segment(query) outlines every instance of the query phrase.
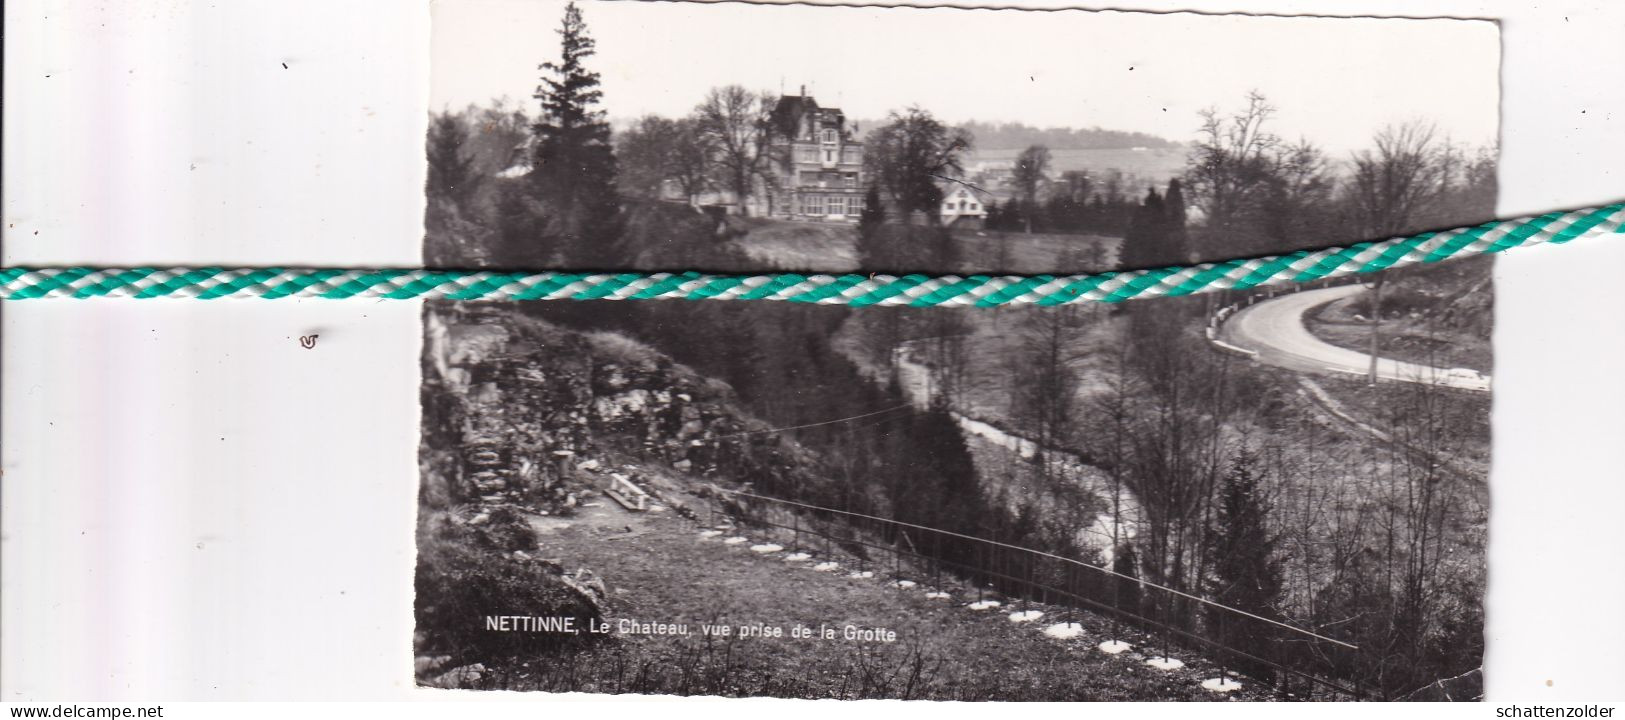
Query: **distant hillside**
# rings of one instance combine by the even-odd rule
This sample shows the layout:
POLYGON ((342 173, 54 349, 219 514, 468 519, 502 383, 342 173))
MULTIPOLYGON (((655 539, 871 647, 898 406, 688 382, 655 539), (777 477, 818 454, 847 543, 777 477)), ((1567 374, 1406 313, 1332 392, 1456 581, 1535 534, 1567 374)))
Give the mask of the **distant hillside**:
MULTIPOLYGON (((1181 145, 1138 149, 1118 148, 1076 149, 1051 149, 1052 155, 1050 174, 1056 176, 1067 171, 1087 171, 1098 176, 1112 170, 1121 171, 1125 176, 1159 184, 1179 175, 1185 168, 1188 147, 1181 145)), ((997 149, 979 145, 965 160, 967 169, 974 170, 981 163, 1012 163, 1023 148, 1011 148, 997 149)), ((1145 187, 1124 187, 1125 192, 1135 195, 1143 193, 1145 187)))
MULTIPOLYGON (((1184 143, 1140 132, 1105 129, 1100 127, 1082 128, 1058 127, 1040 128, 1018 123, 999 123, 972 121, 955 125, 972 134, 977 149, 1008 149, 1019 150, 1035 144, 1044 145, 1052 150, 1097 150, 1143 148, 1159 149, 1180 148, 1184 143)), ((885 119, 868 118, 850 121, 861 134, 883 127, 886 123, 885 119)))
POLYGON ((974 135, 976 147, 986 149, 1020 149, 1036 144, 1045 145, 1052 150, 1117 149, 1144 148, 1178 148, 1181 143, 1140 132, 1113 130, 1098 128, 1038 128, 1019 123, 996 123, 968 122, 959 126, 974 135))

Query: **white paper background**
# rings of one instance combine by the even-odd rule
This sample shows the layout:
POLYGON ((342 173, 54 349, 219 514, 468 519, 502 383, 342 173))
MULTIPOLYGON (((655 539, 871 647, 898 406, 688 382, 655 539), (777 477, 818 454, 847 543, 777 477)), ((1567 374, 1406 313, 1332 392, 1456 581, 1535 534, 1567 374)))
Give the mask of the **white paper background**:
MULTIPOLYGON (((398 302, 91 302, 18 303, 3 307, 3 471, 0 499, 0 699, 382 699, 471 696, 411 688, 412 516, 416 492, 418 305, 398 302), (299 348, 298 335, 320 334, 316 350, 299 348)), ((4 263, 9 264, 418 264, 429 27, 427 7, 409 1, 83 4, 14 0, 5 6, 4 263)), ((1625 393, 1624 238, 1518 252, 1499 261, 1488 681, 1492 701, 1625 699, 1625 393)), ((1473 16, 1503 18, 1503 216, 1625 199, 1625 44, 1625 6, 1599 2, 1323 1, 1316 13, 1473 16)), ((1287 0, 1139 0, 1116 7, 1291 13, 1310 6, 1287 0)))

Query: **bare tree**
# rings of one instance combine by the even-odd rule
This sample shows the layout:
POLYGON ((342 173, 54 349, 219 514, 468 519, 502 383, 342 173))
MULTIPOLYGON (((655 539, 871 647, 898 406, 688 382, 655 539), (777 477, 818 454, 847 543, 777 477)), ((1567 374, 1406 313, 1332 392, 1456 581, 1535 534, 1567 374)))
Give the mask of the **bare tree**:
MULTIPOLYGON (((1133 430, 1124 449, 1125 475, 1139 497, 1145 520, 1139 548, 1143 574, 1178 589, 1198 588, 1210 551, 1208 534, 1216 488, 1228 452, 1224 428, 1236 417, 1242 399, 1235 390, 1229 357, 1198 350, 1179 307, 1165 303, 1130 308, 1128 367, 1146 390, 1132 405, 1133 430)), ((1192 613, 1181 611, 1169 619, 1188 623, 1192 613)))
POLYGON ((710 138, 699 130, 699 120, 691 118, 675 120, 650 115, 641 118, 617 138, 617 151, 621 165, 621 187, 627 192, 653 198, 659 198, 667 182, 672 182, 690 203, 710 185, 714 151, 710 138))
POLYGON ((1191 203, 1205 214, 1209 233, 1226 246, 1219 249, 1230 253, 1256 249, 1247 246, 1249 239, 1241 221, 1261 204, 1275 169, 1277 151, 1282 141, 1266 128, 1276 110, 1260 92, 1248 93, 1245 108, 1227 118, 1213 108, 1202 111, 1201 137, 1188 162, 1185 177, 1191 203))
POLYGON ((1348 231, 1337 222, 1334 198, 1338 185, 1336 176, 1324 151, 1306 138, 1295 143, 1279 145, 1274 154, 1274 166, 1269 188, 1263 200, 1264 233, 1271 239, 1271 252, 1283 252, 1311 246, 1319 247, 1348 236, 1348 231))
POLYGON ((703 131, 700 121, 694 117, 677 120, 677 130, 672 151, 669 157, 668 178, 675 183, 691 205, 699 195, 713 186, 713 177, 715 148, 710 137, 703 131))
POLYGON ((1436 129, 1431 123, 1413 120, 1399 125, 1390 125, 1378 131, 1373 140, 1373 148, 1356 152, 1353 157, 1354 171, 1351 183, 1351 195, 1361 233, 1374 238, 1402 234, 1416 229, 1413 224, 1432 210, 1449 189, 1461 165, 1460 152, 1438 136, 1436 129))
POLYGON ((930 223, 940 217, 938 210, 942 201, 942 192, 937 185, 939 179, 963 172, 962 155, 972 146, 972 137, 963 130, 947 127, 925 110, 915 107, 901 113, 893 112, 887 124, 872 134, 866 144, 866 175, 874 180, 900 209, 905 221, 915 210, 924 213, 930 223))
POLYGON ((1088 323, 1088 311, 1076 304, 1023 309, 1018 334, 1022 351, 1012 358, 1014 382, 1012 398, 1014 415, 1025 420, 1032 438, 1038 446, 1035 458, 1042 478, 1048 479, 1054 475, 1053 456, 1057 450, 1069 444, 1075 436, 1080 379, 1076 365, 1085 357, 1077 342, 1088 323))
POLYGON ((695 111, 699 130, 714 149, 717 166, 723 185, 735 195, 741 214, 747 214, 747 199, 754 195, 756 179, 770 180, 764 174, 771 134, 768 119, 774 101, 771 93, 750 91, 739 85, 711 89, 695 111))
MULTIPOLYGON (((1362 237, 1372 238, 1391 237, 1417 229, 1415 223, 1433 210, 1450 189, 1455 172, 1462 165, 1460 152, 1438 137, 1436 129, 1431 123, 1415 120, 1398 125, 1391 125, 1377 131, 1373 148, 1356 152, 1353 157, 1354 171, 1351 181, 1351 202, 1362 237)), ((1376 273, 1372 282, 1369 383, 1377 383, 1382 312, 1381 295, 1387 273, 1376 273)))
POLYGON ((1144 392, 1130 366, 1129 346, 1125 343, 1116 343, 1109 348, 1109 363, 1101 378, 1108 392, 1097 395, 1093 401, 1094 417, 1101 418, 1105 424, 1103 431, 1090 432, 1088 437, 1093 453, 1106 461, 1111 493, 1111 551, 1114 558, 1118 555, 1120 543, 1126 542, 1128 538, 1123 534, 1124 518, 1125 469, 1127 464, 1129 442, 1134 432, 1134 400, 1144 392))
POLYGON ((627 130, 616 137, 616 150, 620 165, 620 187, 624 193, 651 198, 659 198, 665 181, 670 177, 671 157, 670 152, 677 135, 677 122, 652 114, 638 119, 627 130))

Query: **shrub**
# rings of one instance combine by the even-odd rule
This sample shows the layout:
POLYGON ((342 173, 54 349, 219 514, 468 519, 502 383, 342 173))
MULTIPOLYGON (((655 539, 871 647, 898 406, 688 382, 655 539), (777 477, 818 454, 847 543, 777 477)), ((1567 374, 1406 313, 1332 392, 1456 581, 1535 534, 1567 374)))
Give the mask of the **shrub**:
POLYGON ((544 632, 486 630, 486 616, 573 617, 576 628, 586 629, 590 620, 601 620, 601 612, 594 598, 570 585, 556 564, 495 547, 508 542, 536 547, 533 532, 526 542, 520 529, 509 518, 497 519, 498 510, 486 527, 473 527, 431 523, 421 532, 429 537, 420 540, 415 582, 415 618, 424 646, 416 649, 421 654, 448 654, 459 664, 490 661, 523 653, 552 652, 585 643, 594 636, 544 632))

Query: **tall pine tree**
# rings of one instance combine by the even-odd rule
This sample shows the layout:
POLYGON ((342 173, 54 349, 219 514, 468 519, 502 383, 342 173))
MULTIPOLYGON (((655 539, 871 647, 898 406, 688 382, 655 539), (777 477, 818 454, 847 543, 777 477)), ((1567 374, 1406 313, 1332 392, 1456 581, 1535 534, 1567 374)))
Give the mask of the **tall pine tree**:
POLYGON ((460 205, 477 189, 481 177, 476 169, 473 157, 466 149, 469 139, 467 129, 460 116, 448 112, 435 115, 431 121, 428 137, 427 150, 428 170, 427 195, 436 199, 444 198, 460 205))
MULTIPOLYGON (((911 411, 892 444, 887 492, 894 519, 966 535, 979 535, 984 522, 991 513, 976 475, 975 464, 957 422, 941 401, 935 401, 929 409, 917 412, 911 411)), ((951 536, 931 538, 933 548, 947 561, 962 563, 972 562, 976 548, 968 541, 951 536)))
POLYGON ((1120 260, 1123 267, 1131 269, 1155 268, 1188 263, 1189 244, 1186 227, 1187 216, 1182 183, 1178 178, 1169 183, 1166 195, 1159 195, 1155 188, 1151 188, 1143 202, 1134 208, 1124 240, 1120 260))
POLYGON ((558 63, 548 62, 539 67, 544 73, 534 97, 541 101, 541 117, 534 127, 534 168, 530 176, 536 196, 549 214, 546 233, 555 248, 537 254, 545 261, 558 260, 580 269, 608 268, 618 260, 616 247, 619 198, 616 187, 616 164, 611 141, 611 129, 603 111, 597 108, 601 98, 599 75, 585 68, 584 61, 595 54, 595 44, 575 3, 567 5, 561 29, 561 58, 558 63))
POLYGON ((1154 188, 1150 188, 1143 202, 1134 211, 1122 244, 1120 263, 1124 269, 1143 269, 1167 266, 1178 261, 1169 258, 1165 245, 1166 224, 1164 201, 1154 188))
POLYGON ((1188 217, 1182 183, 1179 178, 1174 178, 1170 182, 1163 200, 1164 210, 1164 230, 1163 245, 1164 251, 1171 259, 1169 264, 1183 264, 1189 261, 1190 250, 1187 227, 1188 217))
MULTIPOLYGON (((1282 568, 1275 552, 1278 540, 1269 527, 1270 507, 1256 469, 1256 460, 1244 451, 1232 460, 1221 484, 1218 510, 1212 530, 1213 558, 1209 583, 1209 597, 1221 604, 1263 617, 1275 617, 1275 606, 1282 587, 1282 568)), ((1269 658, 1272 654, 1273 628, 1267 624, 1214 607, 1209 615, 1221 642, 1254 655, 1269 658)))
POLYGON ((485 231, 470 208, 471 200, 481 184, 482 177, 476 168, 472 155, 467 153, 468 134, 462 116, 442 112, 431 119, 427 145, 428 177, 426 186, 425 237, 424 256, 426 265, 442 267, 469 267, 478 265, 483 259, 480 251, 485 231))

